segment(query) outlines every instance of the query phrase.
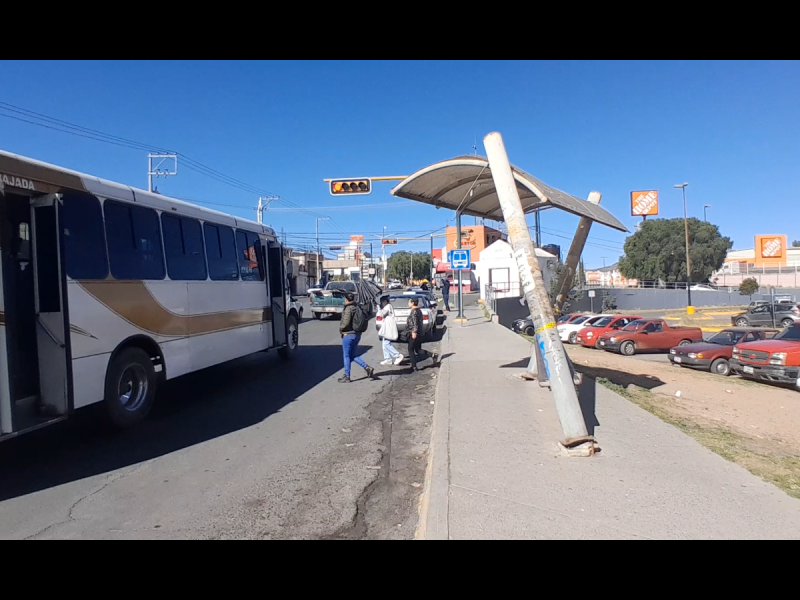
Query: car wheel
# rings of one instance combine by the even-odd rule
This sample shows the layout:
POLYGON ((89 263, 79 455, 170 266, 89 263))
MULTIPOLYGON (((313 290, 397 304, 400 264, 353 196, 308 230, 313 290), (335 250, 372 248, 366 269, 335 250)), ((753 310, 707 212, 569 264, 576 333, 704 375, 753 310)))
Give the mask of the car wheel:
POLYGON ((679 344, 678 346, 681 347, 687 346, 691 344, 691 341, 689 340, 682 340, 679 344))
POLYGON ((730 366, 727 360, 723 358, 714 361, 711 366, 711 372, 718 375, 722 376, 726 376, 730 375, 730 366))
POLYGON ((628 341, 623 343, 620 347, 620 354, 627 356, 634 356, 636 351, 635 350, 635 345, 632 341, 628 341))
POLYGON ((577 333, 571 333, 568 338, 568 343, 570 344, 574 344, 576 343, 577 333))
POLYGON ((788 319, 784 319, 781 323, 782 327, 786 328, 794 325, 794 320, 790 319, 786 318, 788 319))
POLYGON ((315 320, 319 320, 321 316, 319 313, 313 312, 312 313, 312 318, 315 320))
POLYGON ((736 320, 736 326, 739 327, 748 327, 749 325, 748 321, 746 319, 742 318, 736 320))
POLYGON ((533 326, 529 326, 525 328, 524 332, 526 336, 530 337, 534 337, 535 335, 535 329, 533 326))
POLYGON ((118 428, 126 428, 137 424, 145 418, 152 408, 155 398, 157 383, 157 376, 150 356, 143 349, 132 347, 122 351, 115 357, 108 370, 105 385, 105 401, 108 417, 112 425, 118 428))

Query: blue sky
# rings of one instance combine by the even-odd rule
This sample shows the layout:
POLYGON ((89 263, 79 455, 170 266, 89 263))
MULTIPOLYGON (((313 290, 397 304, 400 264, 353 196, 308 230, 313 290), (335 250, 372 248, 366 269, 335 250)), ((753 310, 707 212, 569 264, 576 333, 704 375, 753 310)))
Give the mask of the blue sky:
MULTIPOLYGON (((351 232, 374 236, 388 226, 388 234, 404 237, 422 236, 452 223, 453 215, 391 197, 391 183, 375 183, 373 195, 343 198, 329 196, 324 177, 406 175, 437 161, 471 152, 475 138, 483 155, 482 137, 493 130, 503 134, 511 161, 552 186, 584 198, 594 189, 603 193, 602 204, 633 231, 638 219, 630 217, 630 191, 656 188, 660 193, 662 217, 682 217, 682 199, 673 184, 687 182, 690 215, 702 218, 704 204, 710 204, 709 219, 734 240, 734 248, 751 248, 755 234, 786 233, 790 240, 800 238, 796 219, 787 219, 798 205, 800 125, 800 62, 450 62, 446 61, 286 62, 44 62, 2 61, 4 80, 0 101, 57 119, 152 146, 172 149, 248 185, 245 191, 179 165, 179 175, 156 183, 161 193, 228 205, 214 208, 254 219, 259 189, 279 195, 289 203, 277 203, 264 219, 296 246, 312 246, 316 215, 333 219, 319 223, 323 246, 343 243, 351 232), (313 213, 284 210, 294 206, 309 207, 313 213)), ((28 118, 0 106, 0 148, 139 187, 146 187, 146 152, 90 140, 8 118, 28 118)), ((595 225, 584 255, 587 268, 615 262, 621 253, 626 235, 595 225)), ((560 244, 566 252, 578 218, 550 210, 542 214, 543 242, 560 244)), ((394 249, 427 250, 430 242, 411 242, 394 249)))

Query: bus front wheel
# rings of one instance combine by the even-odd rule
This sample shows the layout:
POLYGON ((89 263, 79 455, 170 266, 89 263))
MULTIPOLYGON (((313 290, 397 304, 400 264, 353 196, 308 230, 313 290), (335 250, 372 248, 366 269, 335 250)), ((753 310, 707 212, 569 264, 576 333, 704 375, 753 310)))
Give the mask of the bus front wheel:
POLYGON ((296 351, 299 344, 299 331, 297 319, 292 313, 287 319, 286 330, 287 328, 287 345, 278 350, 279 356, 284 360, 290 360, 296 351))
POLYGON ((152 408, 155 398, 157 383, 157 376, 150 356, 142 348, 132 347, 123 350, 115 357, 107 372, 105 388, 105 402, 109 419, 112 425, 118 428, 127 428, 137 424, 146 418, 152 408))

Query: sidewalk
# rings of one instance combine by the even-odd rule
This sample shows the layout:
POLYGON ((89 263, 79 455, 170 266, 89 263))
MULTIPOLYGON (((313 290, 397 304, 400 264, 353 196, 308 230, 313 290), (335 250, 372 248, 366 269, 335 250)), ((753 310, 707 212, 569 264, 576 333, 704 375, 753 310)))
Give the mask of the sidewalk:
POLYGON ((596 405, 596 418, 585 414, 603 452, 594 458, 563 458, 557 445, 562 432, 549 390, 513 377, 526 367, 531 347, 523 338, 485 319, 481 307, 465 308, 466 324, 449 323, 444 341, 428 480, 422 503, 418 539, 800 539, 800 502, 699 445, 694 440, 602 386, 585 385, 587 406, 596 405))

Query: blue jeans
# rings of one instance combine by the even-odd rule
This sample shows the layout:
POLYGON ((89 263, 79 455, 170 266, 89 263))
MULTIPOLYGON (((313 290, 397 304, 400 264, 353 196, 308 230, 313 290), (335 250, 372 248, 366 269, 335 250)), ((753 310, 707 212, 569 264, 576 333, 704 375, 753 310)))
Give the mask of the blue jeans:
POLYGON ((448 290, 448 292, 443 292, 443 302, 445 306, 445 308, 448 312, 450 311, 449 298, 450 295, 448 290))
POLYGON ((354 334, 347 334, 342 341, 345 376, 350 377, 351 369, 351 363, 354 362, 365 369, 369 366, 364 360, 357 356, 358 346, 362 335, 354 334))
POLYGON ((395 358, 402 353, 395 349, 390 340, 383 338, 382 343, 383 355, 385 360, 390 360, 395 358))

